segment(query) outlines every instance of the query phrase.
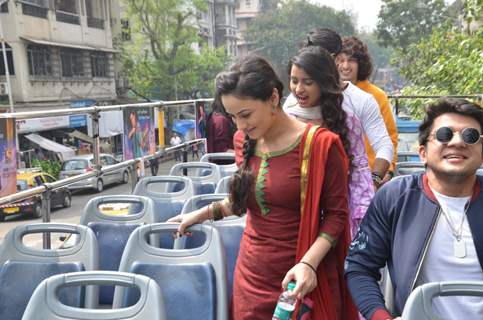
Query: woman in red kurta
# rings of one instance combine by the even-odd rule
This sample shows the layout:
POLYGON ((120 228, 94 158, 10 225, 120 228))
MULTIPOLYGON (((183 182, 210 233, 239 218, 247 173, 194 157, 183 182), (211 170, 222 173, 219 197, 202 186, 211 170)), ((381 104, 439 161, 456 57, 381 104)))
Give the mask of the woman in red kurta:
POLYGON ((239 130, 235 136, 235 149, 240 170, 232 179, 229 199, 185 215, 172 218, 170 222, 181 222, 179 232, 184 233, 185 228, 208 218, 219 218, 227 215, 247 212, 248 216, 235 271, 231 319, 239 320, 262 320, 271 319, 280 292, 292 279, 297 284, 292 294, 300 299, 309 297, 313 302, 312 319, 345 320, 357 319, 357 314, 349 298, 343 279, 343 265, 346 249, 349 243, 348 214, 348 161, 338 136, 325 129, 308 126, 286 115, 281 109, 280 100, 282 85, 269 64, 262 57, 250 56, 217 77, 217 90, 228 113, 232 115, 239 130))

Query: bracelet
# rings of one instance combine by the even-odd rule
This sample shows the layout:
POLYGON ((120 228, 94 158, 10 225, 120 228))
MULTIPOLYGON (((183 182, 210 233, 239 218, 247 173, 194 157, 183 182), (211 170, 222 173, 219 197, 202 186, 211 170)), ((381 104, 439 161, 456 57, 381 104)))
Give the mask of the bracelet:
POLYGON ((220 201, 217 201, 212 203, 213 219, 215 221, 223 219, 224 217, 222 209, 222 205, 220 201))
POLYGON ((374 183, 378 186, 382 184, 383 183, 383 179, 376 173, 372 173, 371 176, 374 183))
POLYGON ((310 263, 303 261, 298 262, 305 265, 306 265, 311 269, 313 270, 316 275, 317 275, 317 271, 316 270, 310 263))

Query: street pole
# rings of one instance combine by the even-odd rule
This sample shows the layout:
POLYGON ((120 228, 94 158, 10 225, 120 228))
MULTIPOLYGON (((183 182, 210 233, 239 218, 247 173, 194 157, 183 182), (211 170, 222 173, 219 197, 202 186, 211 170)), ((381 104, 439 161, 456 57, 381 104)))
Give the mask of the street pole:
MULTIPOLYGON (((0 34, 3 57, 5 69, 5 75, 7 83, 7 89, 9 100, 10 112, 12 113, 14 112, 14 108, 12 94, 11 89, 10 76, 7 58, 5 42, 3 30, 3 26, 1 18, 0 19, 0 34)), ((3 1, 0 1, 0 6, 7 2, 7 0, 3 1)))

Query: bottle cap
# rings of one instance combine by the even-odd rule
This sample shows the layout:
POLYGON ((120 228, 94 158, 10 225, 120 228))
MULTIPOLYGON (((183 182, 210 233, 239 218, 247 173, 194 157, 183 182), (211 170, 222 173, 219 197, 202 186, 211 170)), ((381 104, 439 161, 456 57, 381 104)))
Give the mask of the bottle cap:
POLYGON ((289 282, 288 287, 287 285, 287 290, 292 291, 293 291, 296 285, 296 283, 294 282, 289 282))

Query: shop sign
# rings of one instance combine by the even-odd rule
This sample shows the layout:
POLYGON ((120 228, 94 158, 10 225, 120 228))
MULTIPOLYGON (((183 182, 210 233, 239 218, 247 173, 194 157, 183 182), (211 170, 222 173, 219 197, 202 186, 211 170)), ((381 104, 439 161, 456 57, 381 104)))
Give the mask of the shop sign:
POLYGON ((53 129, 61 128, 65 128, 69 127, 70 121, 69 116, 57 116, 53 117, 38 118, 28 119, 16 120, 16 125, 18 133, 35 132, 53 129))

